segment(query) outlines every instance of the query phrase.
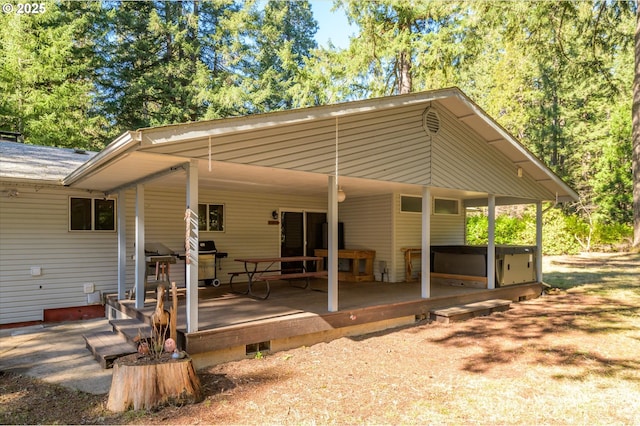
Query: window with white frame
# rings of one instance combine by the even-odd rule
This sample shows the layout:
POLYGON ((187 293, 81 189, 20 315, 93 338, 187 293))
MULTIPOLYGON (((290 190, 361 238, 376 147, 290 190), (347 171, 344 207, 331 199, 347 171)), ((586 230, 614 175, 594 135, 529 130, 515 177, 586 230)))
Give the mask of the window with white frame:
POLYGON ((199 231, 224 232, 224 204, 198 204, 198 227, 199 231))
POLYGON ((422 213, 422 197, 403 195, 401 195, 401 212, 422 213))
POLYGON ((460 214, 460 205, 459 200, 455 199, 439 198, 434 198, 433 203, 433 215, 456 215, 460 214))
POLYGON ((69 231, 116 231, 116 220, 115 199, 75 197, 69 197, 69 231))
MULTIPOLYGON (((460 203, 458 199, 437 198, 433 198, 432 210, 432 214, 437 215, 456 215, 460 214, 460 203)), ((418 213, 422 213, 422 197, 416 196, 401 195, 401 212, 418 213)))

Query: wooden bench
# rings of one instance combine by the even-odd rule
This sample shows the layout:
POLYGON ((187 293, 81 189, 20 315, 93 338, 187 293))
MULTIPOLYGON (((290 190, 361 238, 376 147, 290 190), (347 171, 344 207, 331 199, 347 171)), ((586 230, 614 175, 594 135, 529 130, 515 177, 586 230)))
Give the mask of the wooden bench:
MULTIPOLYGON (((229 285, 233 288, 233 279, 238 276, 243 275, 248 275, 248 271, 233 271, 235 272, 230 272, 227 274, 231 276, 230 277, 229 285)), ((282 270, 257 270, 256 272, 255 270, 255 274, 261 274, 267 272, 279 272, 282 270)), ((245 293, 239 292, 242 294, 247 294, 245 293)), ((250 272, 253 273, 253 271, 250 272)))
POLYGON ((266 283, 266 293, 263 298, 252 293, 250 294, 253 296, 264 300, 269 297, 270 291, 270 281, 284 280, 291 281, 304 279, 305 283, 304 287, 294 286, 304 289, 310 288, 310 278, 326 278, 328 275, 327 271, 318 271, 314 272, 305 272, 289 273, 266 275, 261 275, 253 278, 253 281, 262 281, 266 283))
MULTIPOLYGON (((233 279, 238 276, 241 275, 248 275, 250 274, 246 271, 236 271, 232 272, 229 272, 230 277, 229 284, 231 288, 231 291, 238 294, 247 294, 250 292, 248 285, 246 291, 239 291, 233 288, 233 279)), ((256 273, 255 274, 260 274, 274 272, 281 272, 281 270, 258 270, 254 272, 256 273)), ((253 270, 249 272, 253 275, 254 274, 253 270)))

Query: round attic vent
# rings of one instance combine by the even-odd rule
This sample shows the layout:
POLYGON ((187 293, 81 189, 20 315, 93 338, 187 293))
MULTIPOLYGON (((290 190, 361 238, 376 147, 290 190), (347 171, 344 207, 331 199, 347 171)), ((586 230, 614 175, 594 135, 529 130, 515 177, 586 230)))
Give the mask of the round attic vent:
POLYGON ((426 131, 431 134, 436 135, 440 128, 440 123, 439 116, 436 110, 430 107, 425 110, 423 114, 423 126, 426 131))

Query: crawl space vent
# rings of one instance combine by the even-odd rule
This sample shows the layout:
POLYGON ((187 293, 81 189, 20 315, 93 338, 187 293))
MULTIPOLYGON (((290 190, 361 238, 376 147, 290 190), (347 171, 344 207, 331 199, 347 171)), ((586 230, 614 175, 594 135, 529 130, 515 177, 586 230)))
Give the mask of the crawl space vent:
POLYGON ((439 116, 436 110, 432 108, 427 108, 423 114, 423 127, 428 133, 432 135, 436 135, 440 128, 440 123, 439 116))

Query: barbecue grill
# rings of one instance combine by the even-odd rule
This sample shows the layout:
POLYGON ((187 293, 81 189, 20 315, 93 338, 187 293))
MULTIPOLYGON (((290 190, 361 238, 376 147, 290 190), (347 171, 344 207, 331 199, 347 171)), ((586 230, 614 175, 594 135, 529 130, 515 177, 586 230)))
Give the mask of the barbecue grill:
POLYGON ((217 251, 215 243, 213 240, 206 240, 204 241, 199 241, 198 248, 198 279, 204 281, 205 285, 212 285, 217 288, 221 283, 217 277, 218 259, 226 258, 229 253, 217 251))

